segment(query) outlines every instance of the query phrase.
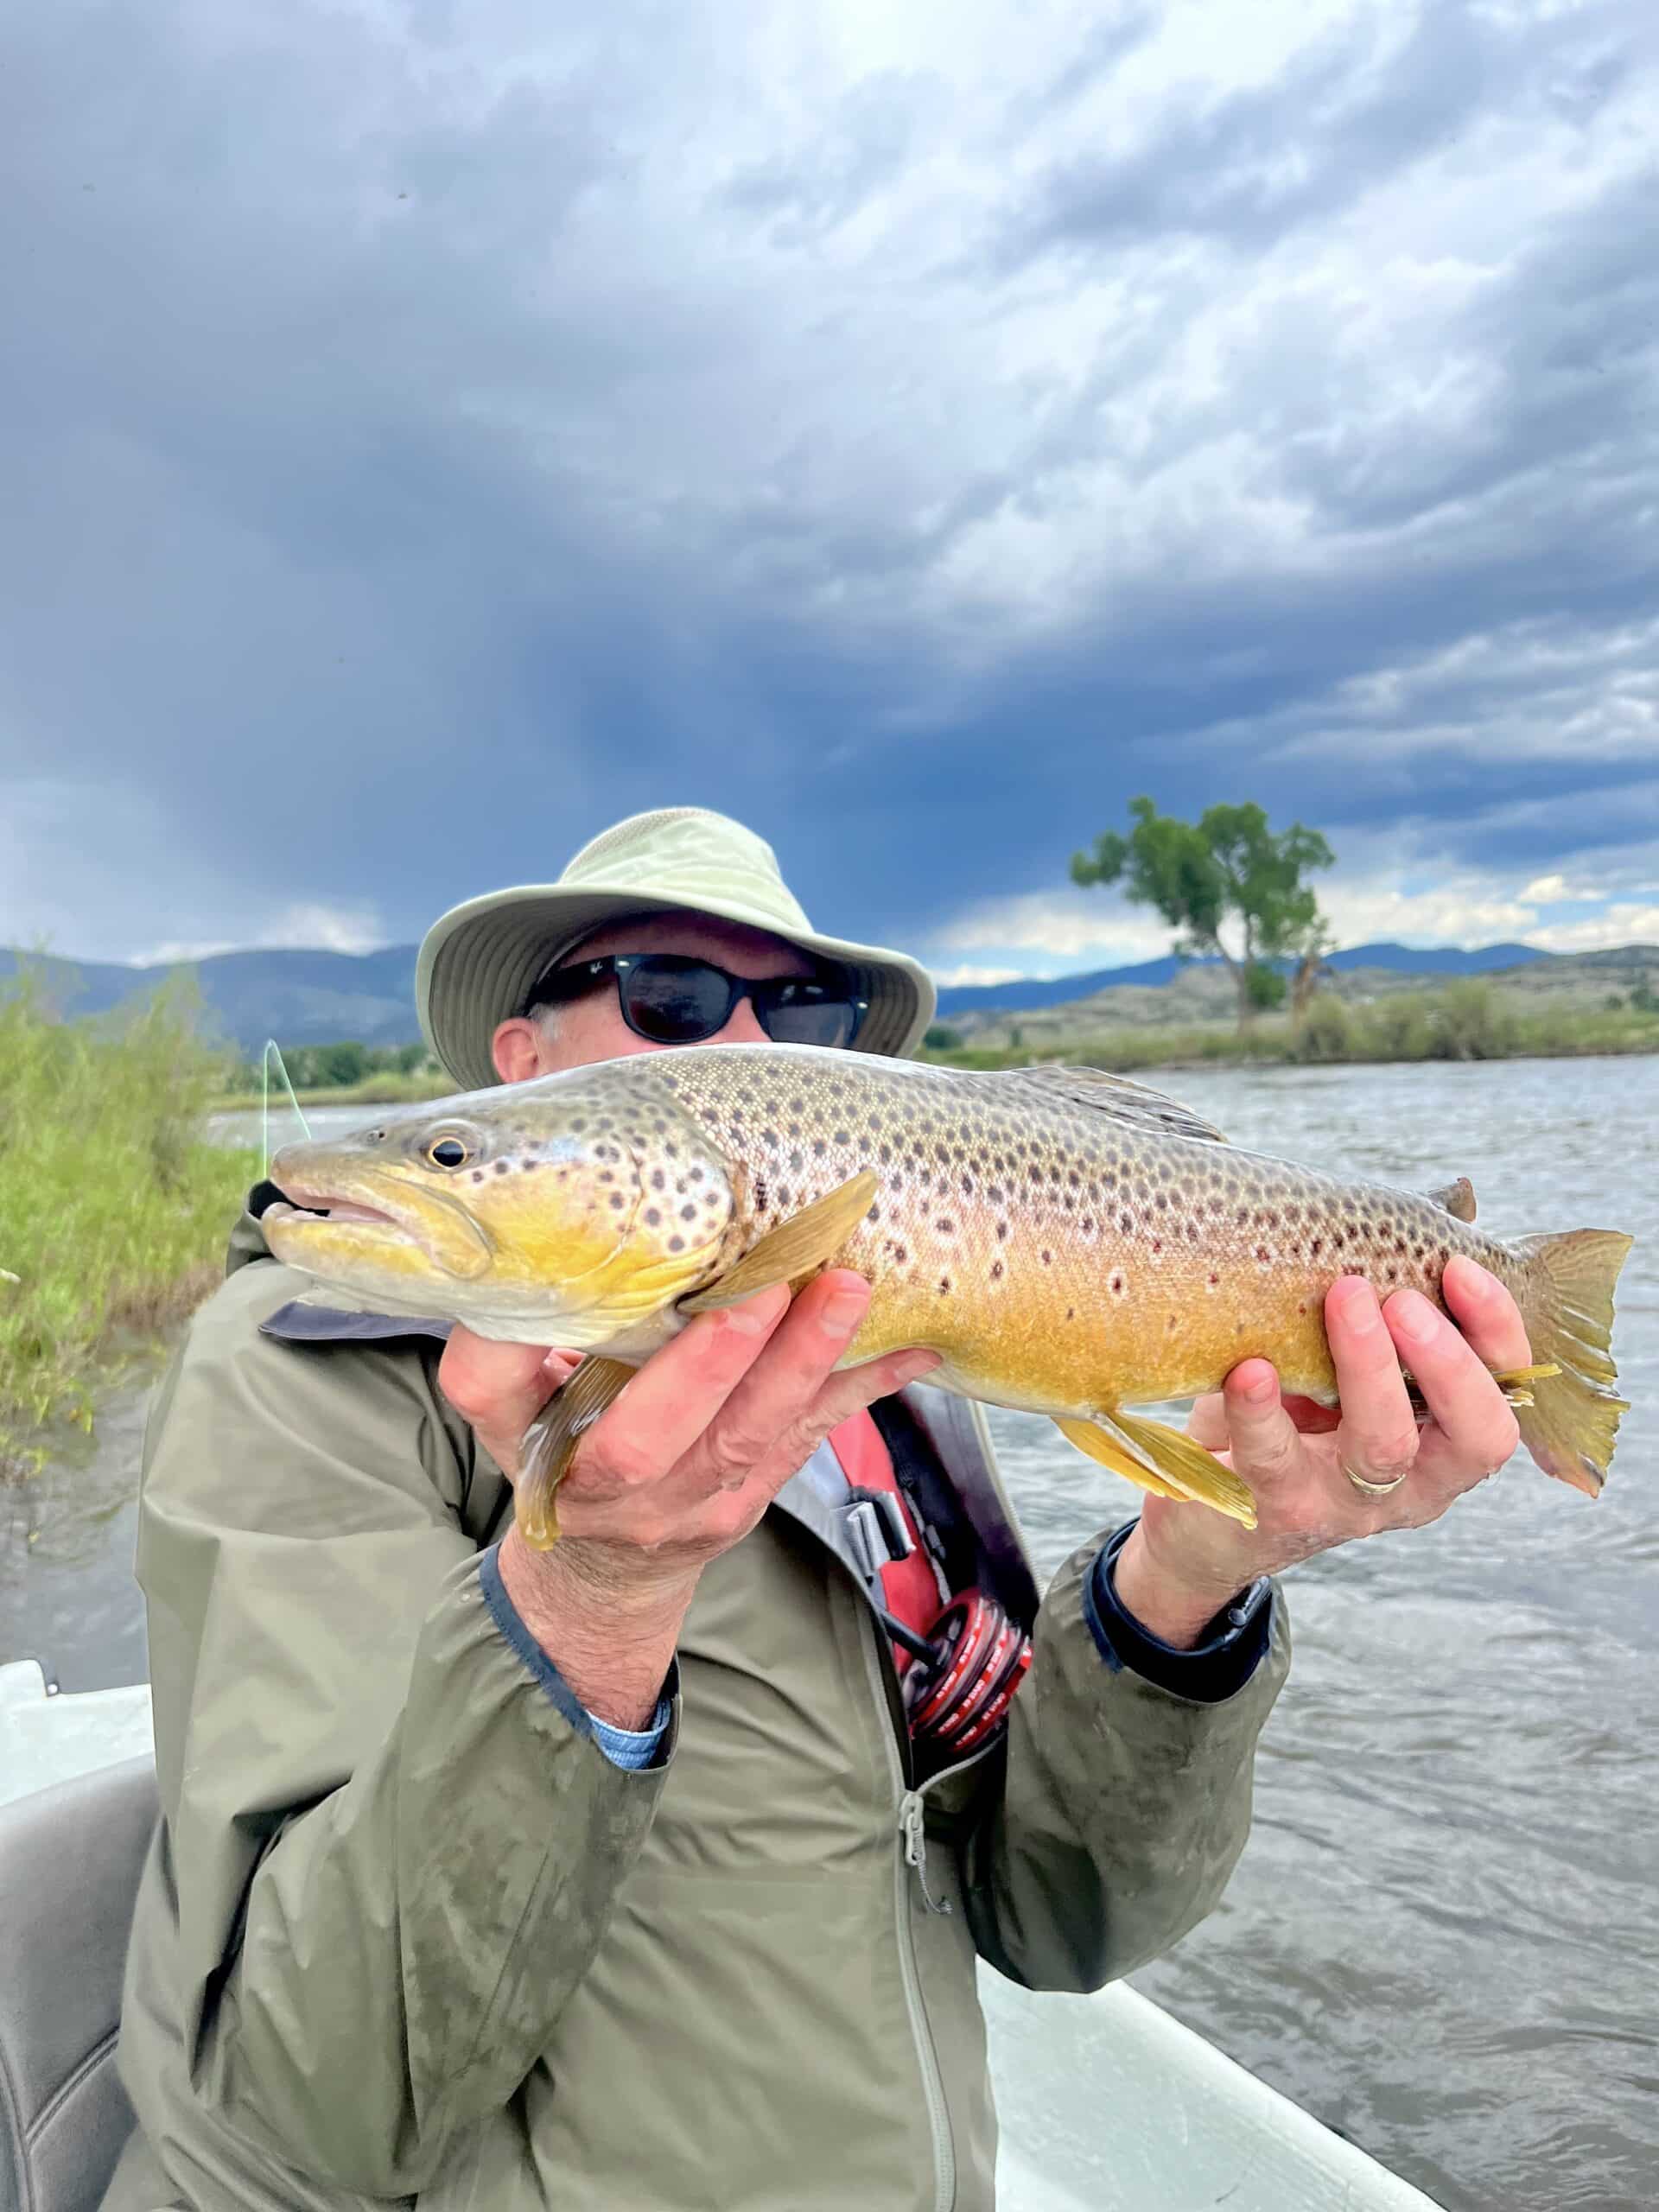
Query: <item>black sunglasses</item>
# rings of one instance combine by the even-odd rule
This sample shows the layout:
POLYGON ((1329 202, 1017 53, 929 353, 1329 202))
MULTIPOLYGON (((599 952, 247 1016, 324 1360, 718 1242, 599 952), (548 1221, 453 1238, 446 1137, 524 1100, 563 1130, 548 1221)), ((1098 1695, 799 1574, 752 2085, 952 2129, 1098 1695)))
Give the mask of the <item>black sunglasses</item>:
POLYGON ((568 1002, 607 980, 615 980, 622 1016, 632 1032, 658 1044, 689 1044, 709 1039, 723 1028, 741 999, 749 999, 760 1027, 773 1042, 845 1047, 853 1043, 868 1001, 854 995, 844 977, 747 978, 699 958, 664 953, 605 956, 549 969, 528 995, 522 1011, 526 1017, 543 1007, 568 1002))

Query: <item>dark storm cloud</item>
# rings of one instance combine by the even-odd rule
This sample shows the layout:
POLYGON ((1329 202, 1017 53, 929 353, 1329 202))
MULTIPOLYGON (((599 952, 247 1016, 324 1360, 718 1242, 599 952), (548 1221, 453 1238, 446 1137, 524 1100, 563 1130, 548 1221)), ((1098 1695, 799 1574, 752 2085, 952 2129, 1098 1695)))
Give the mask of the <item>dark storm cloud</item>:
POLYGON ((1654 286, 1639 121, 1655 95, 1651 35, 1639 7, 1358 13, 1234 84, 1157 10, 963 10, 855 33, 809 6, 721 16, 626 5, 567 30, 531 9, 91 8, 69 3, 11 27, 0 93, 0 270, 13 334, 0 363, 0 941, 45 929, 63 949, 118 955, 172 942, 340 932, 409 937, 451 898, 551 871, 582 838, 639 805, 722 804, 772 837, 810 906, 835 925, 921 940, 975 898, 1061 882, 1067 854, 1143 788, 1182 808, 1246 794, 1357 839, 1391 822, 1423 863, 1531 870, 1653 835, 1654 286))

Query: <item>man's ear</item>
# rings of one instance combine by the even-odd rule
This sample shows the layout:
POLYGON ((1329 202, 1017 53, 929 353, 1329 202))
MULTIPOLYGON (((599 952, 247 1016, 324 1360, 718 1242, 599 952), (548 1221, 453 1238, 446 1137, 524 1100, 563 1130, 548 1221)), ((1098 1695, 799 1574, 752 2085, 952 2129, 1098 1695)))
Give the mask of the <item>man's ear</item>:
POLYGON ((543 1072, 541 1049, 543 1039, 536 1020, 529 1017, 515 1017, 501 1022, 492 1034, 492 1059, 503 1082, 512 1083, 531 1079, 543 1072))

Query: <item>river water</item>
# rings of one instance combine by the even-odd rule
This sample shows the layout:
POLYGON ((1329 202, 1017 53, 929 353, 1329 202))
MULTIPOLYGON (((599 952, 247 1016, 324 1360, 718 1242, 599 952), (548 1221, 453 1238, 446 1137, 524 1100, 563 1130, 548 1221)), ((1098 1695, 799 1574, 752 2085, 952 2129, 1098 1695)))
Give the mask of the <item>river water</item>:
MULTIPOLYGON (((1630 1412, 1605 1495, 1593 1503, 1518 1461, 1432 1529, 1347 1547, 1287 1578, 1296 1660, 1259 1754, 1254 1833, 1223 1906, 1136 1986, 1455 2212, 1635 2212, 1659 2202, 1659 1058, 1183 1073, 1163 1082, 1244 1145, 1421 1187, 1471 1174, 1484 1227, 1500 1235, 1579 1226, 1624 1227, 1638 1238, 1622 1281, 1615 1346, 1630 1412)), ((128 1573, 141 1402, 131 1389, 111 1402, 95 1446, 22 1491, 0 1491, 0 1656, 40 1656, 67 1688, 142 1679, 143 1631, 128 1573)), ((1134 1492, 1069 1450, 1046 1421, 997 1412, 992 1425, 1034 1554, 1046 1572, 1092 1532, 1133 1510, 1134 1492)), ((1022 2013, 1039 2037, 1065 1998, 998 2000, 1001 2032, 1022 2013)), ((361 1125, 371 1116, 353 1108, 312 1116, 313 1127, 361 1125)))

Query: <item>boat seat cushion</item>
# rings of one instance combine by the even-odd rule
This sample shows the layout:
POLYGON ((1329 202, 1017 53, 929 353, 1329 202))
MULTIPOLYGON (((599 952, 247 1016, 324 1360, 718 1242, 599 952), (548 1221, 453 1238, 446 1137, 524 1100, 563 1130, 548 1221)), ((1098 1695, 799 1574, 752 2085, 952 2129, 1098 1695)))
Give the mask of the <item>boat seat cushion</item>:
POLYGON ((94 2212, 134 2120, 114 2065, 125 1956, 135 1895, 158 1812, 153 1764, 148 1758, 124 1762, 0 1807, 0 2204, 26 2212, 94 2212))

